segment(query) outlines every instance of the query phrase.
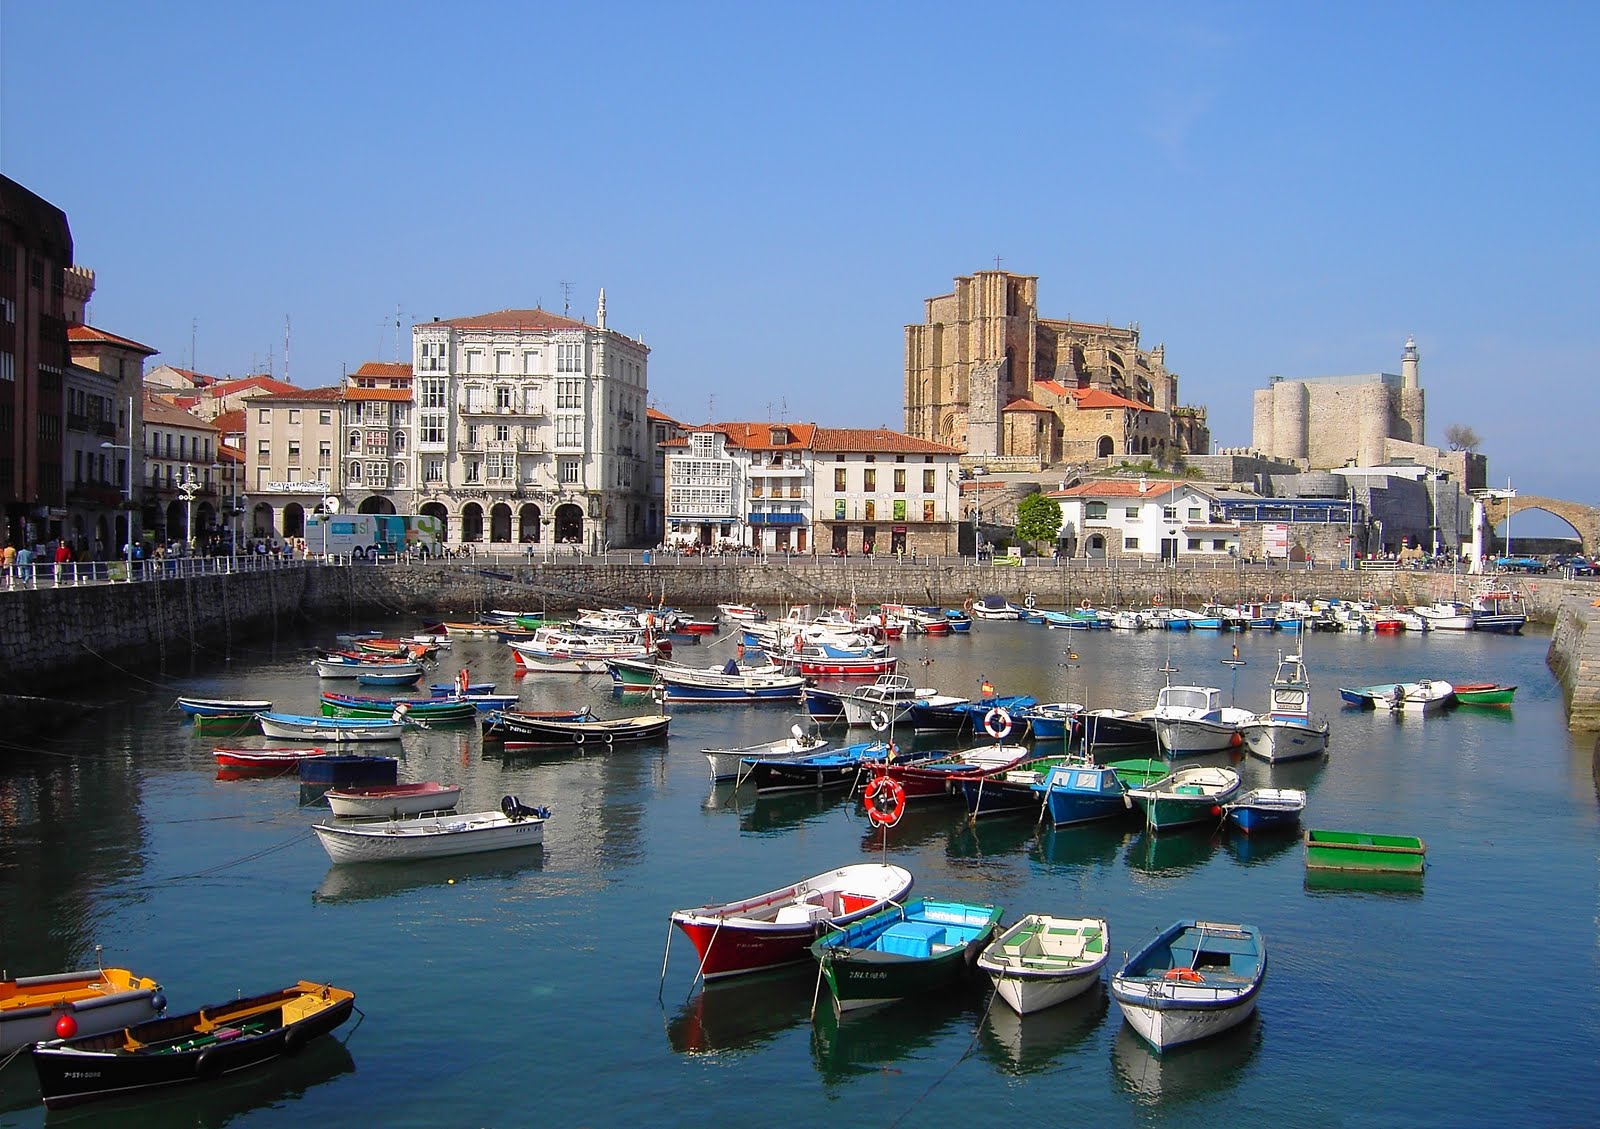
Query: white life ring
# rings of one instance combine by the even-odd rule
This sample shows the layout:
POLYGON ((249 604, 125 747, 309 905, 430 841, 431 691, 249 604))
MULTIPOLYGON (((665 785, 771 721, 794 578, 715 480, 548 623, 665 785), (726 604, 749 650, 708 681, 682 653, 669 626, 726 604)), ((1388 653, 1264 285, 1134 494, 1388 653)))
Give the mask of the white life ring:
POLYGON ((989 710, 984 717, 983 726, 986 733, 997 741, 1002 740, 1012 732, 1012 720, 1008 711, 1003 707, 998 706, 989 710))
POLYGON ((869 724, 873 731, 881 733, 887 731, 890 726, 891 718, 886 711, 880 709, 872 712, 869 718, 869 724))
POLYGON ((1024 602, 1024 606, 1031 610, 1036 606, 1037 598, 1035 594, 1031 592, 1025 595, 1024 602))

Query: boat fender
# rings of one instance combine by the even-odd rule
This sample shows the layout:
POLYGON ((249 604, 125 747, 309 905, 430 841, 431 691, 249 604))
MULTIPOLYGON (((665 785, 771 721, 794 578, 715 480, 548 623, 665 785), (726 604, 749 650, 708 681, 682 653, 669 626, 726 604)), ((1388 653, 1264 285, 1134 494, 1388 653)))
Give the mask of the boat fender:
POLYGON ((195 1062, 195 1076, 200 1079, 209 1079, 217 1076, 221 1071, 221 1061, 216 1051, 208 1050, 199 1055, 195 1062))
POLYGON ((573 743, 580 746, 585 743, 585 734, 579 732, 573 734, 573 743))
POLYGON ((1164 975, 1164 979, 1171 981, 1179 981, 1189 983, 1205 983, 1203 975, 1191 968, 1174 968, 1168 970, 1164 975))
POLYGON ((614 735, 609 731, 603 734, 605 744, 609 746, 613 744, 614 739, 614 735))
POLYGON ((1003 707, 996 706, 986 713, 983 723, 985 732, 991 737, 998 741, 1002 740, 1012 732, 1012 720, 1008 711, 1003 707))
POLYGON ((151 995, 149 999, 150 1004, 157 1013, 163 1012, 166 1008, 167 1004, 167 1000, 163 993, 158 990, 151 995))
POLYGON ((287 1055, 295 1055, 302 1049, 308 1039, 308 1034, 302 1027, 291 1027, 286 1034, 284 1044, 284 1050, 287 1055))
POLYGON ((873 711, 869 718, 870 727, 876 732, 883 732, 889 729, 890 722, 890 718, 886 711, 880 710, 873 711))

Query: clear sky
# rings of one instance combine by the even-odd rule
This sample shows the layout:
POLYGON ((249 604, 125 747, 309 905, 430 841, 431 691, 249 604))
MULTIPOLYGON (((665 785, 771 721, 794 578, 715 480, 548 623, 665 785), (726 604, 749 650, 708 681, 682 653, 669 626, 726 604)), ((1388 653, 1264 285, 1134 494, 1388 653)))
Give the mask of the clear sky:
POLYGON ((1595 503, 1596 348, 1599 103, 1594 52, 1600 8, 1590 4, 919 4, 147 3, 0 0, 0 169, 69 213, 79 262, 98 271, 91 321, 160 349, 162 361, 223 375, 283 367, 285 317, 291 318, 290 379, 318 386, 373 358, 407 355, 412 322, 539 304, 592 321, 597 290, 606 287, 610 326, 651 345, 650 388, 657 407, 687 422, 744 417, 900 427, 903 331, 956 276, 995 265, 1037 276, 1044 315, 1140 324, 1146 347, 1164 342, 1185 402, 1207 406, 1218 446, 1249 445, 1252 392, 1270 377, 1396 371, 1408 332, 1420 345, 1431 442, 1454 422, 1479 432, 1495 483, 1595 503))

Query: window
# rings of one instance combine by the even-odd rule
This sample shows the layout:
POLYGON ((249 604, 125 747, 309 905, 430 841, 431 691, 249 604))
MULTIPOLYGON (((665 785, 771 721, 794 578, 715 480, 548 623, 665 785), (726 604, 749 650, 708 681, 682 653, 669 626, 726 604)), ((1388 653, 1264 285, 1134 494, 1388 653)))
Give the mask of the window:
POLYGON ((265 425, 270 423, 270 409, 262 408, 258 410, 258 423, 265 425))
POLYGON ((500 424, 495 426, 495 441, 504 443, 510 440, 510 429, 509 425, 500 424))
POLYGON ((420 407, 427 408, 442 409, 446 407, 446 380, 431 378, 419 382, 418 402, 420 407))
POLYGON ((468 349, 465 354, 466 366, 466 372, 470 374, 487 374, 487 359, 483 349, 468 349))
POLYGON ((430 483, 441 483, 444 478, 444 460, 440 458, 431 458, 424 461, 424 481, 430 483))
POLYGON ((1125 518, 1128 520, 1138 520, 1140 513, 1140 507, 1136 506, 1130 506, 1125 508, 1125 518))
POLYGON ((1107 516, 1107 504, 1103 502, 1089 502, 1085 504, 1085 520, 1104 520, 1107 516))
POLYGON ((406 448, 406 432, 402 431, 396 431, 393 436, 393 448, 396 453, 403 452, 406 448))
POLYGON ((1201 522, 1205 520, 1205 516, 1203 510, 1197 507, 1193 507, 1188 510, 1188 516, 1187 520, 1191 522, 1201 522))
POLYGON ((388 466, 386 462, 370 462, 365 464, 367 481, 371 488, 378 489, 384 488, 388 481, 388 466))
POLYGON ((1211 546, 1213 550, 1219 552, 1226 551, 1226 541, 1223 539, 1214 539, 1211 546))
POLYGON ((1125 537, 1123 547, 1125 551, 1137 551, 1139 548, 1139 539, 1136 537, 1125 537))
POLYGON ((348 444, 347 449, 352 452, 360 450, 361 441, 361 433, 356 430, 351 430, 348 435, 348 444))
POLYGON ((319 451, 318 455, 319 467, 325 469, 331 467, 331 442, 325 440, 319 442, 319 451))
POLYGON ((896 468, 893 473, 894 492, 901 493, 905 492, 906 484, 906 477, 904 468, 896 468))
POLYGON ((836 521, 841 521, 845 519, 846 515, 846 503, 844 499, 835 499, 835 506, 834 517, 836 521))
POLYGON ((536 351, 525 351, 522 355, 522 374, 527 375, 533 375, 539 373, 539 363, 540 353, 536 351))
POLYGON ((298 425, 300 422, 300 409, 288 409, 288 423, 291 425, 298 425))
POLYGON ((935 508, 935 502, 931 500, 925 500, 923 503, 923 512, 922 521, 930 523, 936 521, 935 508))
POLYGON ((557 372, 582 372, 582 341, 573 341, 571 342, 561 342, 557 344, 557 372))
POLYGON ((482 464, 478 459, 469 459, 464 464, 464 481, 469 484, 476 484, 481 482, 482 464))
POLYGON ((288 441, 288 462, 290 466, 299 466, 301 450, 299 441, 288 441))
POLYGON ((516 459, 513 454, 496 452, 492 452, 487 455, 486 464, 488 481, 506 481, 514 479, 516 466, 516 459))
POLYGON ((864 520, 870 521, 875 519, 875 503, 873 499, 869 499, 864 502, 863 515, 864 520))
POLYGON ((497 350, 495 354, 495 365, 494 370, 496 374, 511 374, 512 370, 512 353, 508 350, 497 350))
POLYGON ((348 477, 351 482, 360 482, 362 479, 362 464, 357 461, 353 461, 349 464, 348 477))
POLYGON ((936 489, 936 472, 930 468, 923 471, 923 482, 922 491, 925 493, 933 493, 936 489))
POLYGON ((264 462, 270 460, 271 451, 270 446, 270 441, 264 439, 258 441, 258 460, 264 462))
POLYGON ((1199 551, 1201 548, 1201 540, 1197 538, 1189 538, 1187 541, 1188 550, 1193 551, 1199 551))
POLYGON ((847 490, 847 470, 843 467, 835 467, 834 488, 836 492, 843 492, 847 490))
POLYGON ((421 346, 421 362, 418 368, 423 371, 444 371, 446 367, 444 362, 445 346, 443 342, 423 342, 421 346))
POLYGON ((573 457, 561 457, 557 461, 558 482, 563 485, 576 485, 580 483, 580 460, 573 457))
MULTIPOLYGON (((876 476, 875 469, 868 467, 863 471, 863 490, 868 493, 876 490, 876 476)), ((872 456, 868 456, 869 460, 872 456)))
POLYGON ((419 443, 430 444, 443 444, 445 440, 445 417, 441 415, 424 414, 419 416, 418 425, 418 435, 419 443))
POLYGON ((503 411, 513 409, 513 389, 508 385, 496 385, 495 390, 495 400, 496 408, 503 411))
POLYGON ((1178 519, 1176 505, 1168 505, 1163 507, 1163 521, 1168 522, 1176 522, 1178 519))
POLYGON ((556 409, 577 409, 582 407, 582 380, 562 379, 556 382, 556 409))
POLYGON ((583 417, 575 415, 561 415, 556 417, 556 431, 555 442, 557 447, 583 447, 583 417))
POLYGON ((332 420, 331 418, 332 414, 330 410, 319 410, 318 424, 324 426, 331 426, 332 420))
POLYGON ((894 521, 901 522, 907 520, 906 501, 903 499, 895 499, 892 503, 892 517, 894 521))
POLYGON ((385 430, 375 430, 366 432, 365 439, 366 450, 373 452, 386 452, 388 448, 389 433, 385 430))
POLYGON ((465 444, 470 447, 477 447, 479 440, 479 426, 475 424, 467 426, 465 430, 465 444))

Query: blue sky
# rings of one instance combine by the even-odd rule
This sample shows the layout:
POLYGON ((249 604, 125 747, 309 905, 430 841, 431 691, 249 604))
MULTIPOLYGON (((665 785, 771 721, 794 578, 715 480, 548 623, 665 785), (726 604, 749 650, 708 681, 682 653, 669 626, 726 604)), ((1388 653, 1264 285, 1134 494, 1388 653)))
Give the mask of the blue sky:
POLYGON ((782 417, 839 425, 900 425, 903 329, 952 278, 995 264, 1037 276, 1045 315, 1140 324, 1147 347, 1164 341, 1185 402, 1207 405, 1218 445, 1249 444, 1251 392, 1269 377, 1396 370, 1407 333, 1419 342, 1432 442, 1453 422, 1478 430, 1496 482, 1593 503, 1598 500, 1586 446, 1597 412, 1595 187, 1600 109, 1592 52, 1600 10, 1588 5, 918 5, 142 4, 0 0, 0 169, 69 212, 80 262, 99 274, 91 320, 162 350, 159 358, 221 374, 282 367, 285 316, 292 320, 290 378, 305 385, 334 383, 345 365, 395 357, 395 324, 538 304, 592 319, 597 289, 607 288, 610 326, 651 344, 650 387, 658 407, 684 420, 782 417))

